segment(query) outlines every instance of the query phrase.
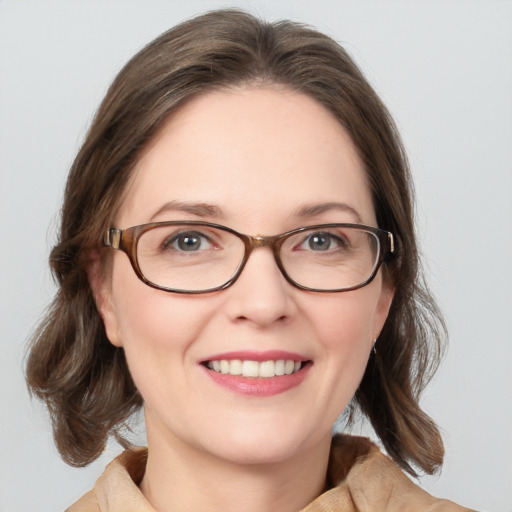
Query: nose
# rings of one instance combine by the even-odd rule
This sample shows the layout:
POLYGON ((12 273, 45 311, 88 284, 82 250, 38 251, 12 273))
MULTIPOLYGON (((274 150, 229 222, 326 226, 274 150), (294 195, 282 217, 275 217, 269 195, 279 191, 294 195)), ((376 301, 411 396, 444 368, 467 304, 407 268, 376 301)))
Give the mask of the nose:
POLYGON ((248 323, 261 328, 268 326, 277 322, 284 323, 290 320, 296 310, 296 306, 293 297, 295 291, 281 273, 275 261, 271 249, 267 247, 259 247, 253 250, 238 280, 225 292, 228 300, 228 313, 232 321, 248 323))

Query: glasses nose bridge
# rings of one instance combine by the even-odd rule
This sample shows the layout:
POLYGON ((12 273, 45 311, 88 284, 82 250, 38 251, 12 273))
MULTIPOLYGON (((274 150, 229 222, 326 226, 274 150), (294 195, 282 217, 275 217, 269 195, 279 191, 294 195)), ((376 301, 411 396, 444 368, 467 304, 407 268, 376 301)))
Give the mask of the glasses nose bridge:
POLYGON ((275 235, 267 236, 257 234, 259 235, 252 236, 248 235, 247 238, 248 242, 246 245, 246 252, 245 261, 247 262, 254 249, 268 247, 271 251, 277 264, 279 265, 279 257, 280 235, 275 235))
POLYGON ((279 235, 273 235, 267 236, 258 234, 254 236, 248 236, 250 249, 251 253, 253 249, 261 247, 270 247, 273 252, 276 245, 276 239, 280 239, 279 235))

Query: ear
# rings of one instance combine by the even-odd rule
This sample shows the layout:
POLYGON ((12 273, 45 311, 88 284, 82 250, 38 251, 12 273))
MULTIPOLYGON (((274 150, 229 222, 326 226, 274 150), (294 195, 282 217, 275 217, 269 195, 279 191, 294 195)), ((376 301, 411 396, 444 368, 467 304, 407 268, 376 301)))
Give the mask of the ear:
POLYGON ((395 288, 388 282, 384 278, 382 285, 380 296, 378 300, 375 317, 374 318, 374 328, 373 335, 372 339, 375 340, 379 337, 389 313, 390 308, 394 297, 395 292, 395 288))
POLYGON ((88 254, 86 270, 89 282, 95 301, 97 309, 103 321, 107 337, 114 346, 121 347, 122 345, 121 338, 119 334, 119 326, 111 292, 111 284, 110 280, 107 276, 99 251, 95 250, 88 254))

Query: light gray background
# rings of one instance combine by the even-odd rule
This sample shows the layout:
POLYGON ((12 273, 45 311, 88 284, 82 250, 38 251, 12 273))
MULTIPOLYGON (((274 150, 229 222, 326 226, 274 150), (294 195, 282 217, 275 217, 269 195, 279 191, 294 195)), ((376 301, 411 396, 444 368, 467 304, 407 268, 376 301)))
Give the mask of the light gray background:
POLYGON ((219 6, 239 5, 270 19, 289 18, 313 24, 345 44, 394 114, 408 149, 418 189, 417 221, 430 280, 444 310, 451 335, 451 344, 444 365, 425 396, 424 405, 442 428, 446 444, 446 463, 441 476, 421 480, 428 491, 481 510, 512 511, 512 413, 511 340, 512 292, 512 2, 503 0, 313 1, 249 1, 245 2, 126 0, 87 1, 71 0, 50 1, 0 0, 0 304, 2 333, 0 367, 1 433, 0 510, 5 512, 62 510, 90 487, 117 448, 113 447, 97 462, 85 470, 70 469, 59 458, 52 443, 50 428, 44 410, 28 398, 21 372, 26 339, 54 291, 46 262, 52 244, 65 175, 96 107, 115 73, 134 52, 161 32, 190 15, 219 6))

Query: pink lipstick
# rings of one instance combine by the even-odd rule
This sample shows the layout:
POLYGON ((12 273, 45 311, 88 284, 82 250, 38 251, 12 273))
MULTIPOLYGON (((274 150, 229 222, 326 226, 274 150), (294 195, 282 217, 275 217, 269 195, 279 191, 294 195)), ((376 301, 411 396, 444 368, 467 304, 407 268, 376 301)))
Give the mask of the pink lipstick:
POLYGON ((264 397, 279 394, 300 385, 307 375, 312 365, 312 361, 299 354, 290 352, 273 350, 264 352, 248 351, 229 352, 213 355, 200 362, 207 374, 215 383, 235 392, 247 395, 264 397))

